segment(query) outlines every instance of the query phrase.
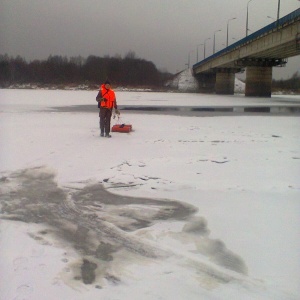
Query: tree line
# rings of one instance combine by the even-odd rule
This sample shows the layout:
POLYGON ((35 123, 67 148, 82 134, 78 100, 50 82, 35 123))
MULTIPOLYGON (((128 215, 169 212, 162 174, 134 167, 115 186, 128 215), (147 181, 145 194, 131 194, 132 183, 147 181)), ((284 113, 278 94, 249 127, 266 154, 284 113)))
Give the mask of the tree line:
POLYGON ((300 74, 299 72, 295 72, 290 79, 282 80, 273 80, 272 83, 272 90, 275 91, 289 91, 293 92, 298 93, 300 92, 300 74))
POLYGON ((159 71, 152 62, 142 59, 136 57, 134 52, 130 52, 124 57, 117 56, 113 57, 108 56, 100 57, 91 55, 85 59, 80 56, 70 58, 59 56, 49 56, 47 60, 35 60, 28 62, 20 56, 14 58, 7 55, 0 55, 0 87, 6 87, 13 84, 33 83, 38 84, 80 84, 84 83, 93 84, 98 84, 108 79, 115 85, 121 86, 142 87, 160 87, 172 75, 166 72, 159 71))

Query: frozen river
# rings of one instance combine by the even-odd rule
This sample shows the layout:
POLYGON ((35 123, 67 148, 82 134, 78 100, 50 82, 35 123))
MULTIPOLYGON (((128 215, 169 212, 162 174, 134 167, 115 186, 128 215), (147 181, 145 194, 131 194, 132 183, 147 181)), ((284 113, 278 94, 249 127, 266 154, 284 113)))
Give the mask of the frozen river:
MULTIPOLYGON (((134 131, 128 134, 112 133, 112 139, 100 139, 95 91, 0 90, 1 136, 0 177, 0 276, 0 293, 4 300, 77 299, 173 299, 298 299, 300 275, 299 211, 300 139, 300 120, 298 114, 248 113, 179 112, 175 114, 148 114, 121 110, 122 121, 133 125, 134 131)), ((278 96, 266 99, 211 95, 133 92, 116 91, 119 106, 243 107, 260 106, 298 106, 300 101, 298 96, 278 96)))

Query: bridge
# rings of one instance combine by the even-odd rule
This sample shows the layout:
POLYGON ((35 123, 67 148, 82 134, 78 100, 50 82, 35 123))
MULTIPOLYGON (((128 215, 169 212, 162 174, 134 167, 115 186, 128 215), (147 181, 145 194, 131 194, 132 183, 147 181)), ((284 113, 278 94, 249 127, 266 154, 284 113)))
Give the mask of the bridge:
POLYGON ((234 94, 234 85, 235 73, 240 72, 246 68, 246 79, 245 96, 271 97, 272 75, 272 68, 275 66, 285 66, 288 57, 296 56, 300 54, 300 8, 285 16, 220 51, 193 65, 193 71, 194 75, 199 81, 200 90, 204 91, 215 92, 218 94, 234 94))

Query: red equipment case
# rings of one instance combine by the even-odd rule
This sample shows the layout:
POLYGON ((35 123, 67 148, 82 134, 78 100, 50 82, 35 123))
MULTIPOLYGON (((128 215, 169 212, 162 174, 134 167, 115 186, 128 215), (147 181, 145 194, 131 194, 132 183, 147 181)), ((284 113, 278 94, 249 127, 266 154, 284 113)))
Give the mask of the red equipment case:
POLYGON ((114 132, 129 133, 131 130, 132 132, 132 125, 126 124, 115 124, 117 125, 113 125, 112 128, 112 132, 114 132))

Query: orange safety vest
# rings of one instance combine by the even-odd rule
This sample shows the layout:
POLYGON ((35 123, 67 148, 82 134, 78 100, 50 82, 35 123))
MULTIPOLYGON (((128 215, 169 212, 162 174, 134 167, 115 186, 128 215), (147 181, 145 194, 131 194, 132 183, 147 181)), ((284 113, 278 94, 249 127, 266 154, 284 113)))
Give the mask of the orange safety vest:
POLYGON ((104 98, 108 101, 101 101, 100 106, 106 108, 112 109, 113 107, 116 108, 117 108, 116 101, 116 99, 114 91, 111 89, 106 89, 104 84, 102 84, 100 88, 101 90, 101 94, 102 98, 104 98))

